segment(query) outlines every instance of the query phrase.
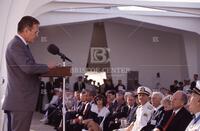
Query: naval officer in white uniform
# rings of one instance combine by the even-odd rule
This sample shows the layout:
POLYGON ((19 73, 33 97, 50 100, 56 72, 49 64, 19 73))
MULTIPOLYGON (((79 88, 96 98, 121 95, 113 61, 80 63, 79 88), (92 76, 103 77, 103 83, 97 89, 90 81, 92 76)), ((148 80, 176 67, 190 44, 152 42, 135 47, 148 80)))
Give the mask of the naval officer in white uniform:
POLYGON ((187 131, 200 131, 200 80, 196 82, 196 87, 193 88, 193 90, 192 94, 190 98, 189 107, 189 111, 193 114, 195 115, 194 118, 187 127, 186 130, 187 131))
POLYGON ((151 105, 149 101, 150 101, 150 97, 152 93, 152 92, 149 88, 144 86, 140 86, 137 90, 138 98, 140 105, 137 109, 136 112, 136 121, 130 125, 130 126, 125 129, 125 131, 140 131, 143 127, 147 125, 147 123, 150 119, 154 111, 154 107, 151 105))

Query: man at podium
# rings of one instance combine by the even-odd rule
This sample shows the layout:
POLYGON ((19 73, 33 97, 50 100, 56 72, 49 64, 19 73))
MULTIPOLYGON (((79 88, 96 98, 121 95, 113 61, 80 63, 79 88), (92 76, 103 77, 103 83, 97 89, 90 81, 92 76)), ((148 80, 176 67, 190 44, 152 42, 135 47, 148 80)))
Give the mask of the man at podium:
MULTIPOLYGON (((55 66, 49 66, 45 64, 40 64, 36 63, 29 48, 29 44, 33 43, 36 37, 38 37, 39 29, 39 24, 40 24, 38 20, 30 16, 25 16, 18 22, 18 34, 12 39, 8 45, 6 52, 6 59, 8 78, 8 82, 5 97, 4 103, 2 108, 6 114, 7 118, 7 123, 3 125, 5 126, 7 131, 29 131, 33 113, 36 107, 37 100, 39 93, 39 78, 40 74, 46 73, 50 69, 55 66)), ((2 130, 5 131, 5 128, 2 130)))

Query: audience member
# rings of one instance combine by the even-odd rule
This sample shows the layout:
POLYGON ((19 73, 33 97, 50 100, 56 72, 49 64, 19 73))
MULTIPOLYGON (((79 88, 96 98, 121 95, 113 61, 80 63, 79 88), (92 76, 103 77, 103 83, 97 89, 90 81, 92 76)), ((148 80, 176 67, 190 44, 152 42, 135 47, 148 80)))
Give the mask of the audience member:
POLYGON ((154 107, 150 104, 149 100, 152 92, 148 87, 140 86, 137 90, 138 97, 140 105, 140 107, 139 105, 136 111, 136 121, 132 123, 129 127, 126 128, 126 130, 131 131, 140 131, 143 127, 147 125, 147 123, 150 119, 154 111, 154 107))
POLYGON ((47 82, 46 83, 47 94, 49 102, 50 102, 53 96, 54 90, 54 82, 53 77, 49 77, 49 81, 47 82))
POLYGON ((122 80, 118 80, 118 84, 115 86, 115 90, 118 92, 119 91, 123 91, 124 93, 126 89, 124 83, 123 85, 122 80))
POLYGON ((128 108, 127 125, 128 124, 130 124, 136 120, 136 111, 138 106, 136 102, 136 98, 137 99, 132 92, 131 94, 127 95, 127 100, 126 100, 128 108))
POLYGON ((172 110, 172 104, 171 97, 173 96, 170 95, 166 95, 168 96, 165 96, 161 102, 161 104, 164 108, 165 112, 166 111, 172 110))
POLYGON ((189 104, 189 110, 193 115, 194 113, 194 117, 193 119, 188 126, 187 125, 186 131, 200 131, 200 82, 199 79, 196 83, 196 87, 193 88, 193 92, 190 99, 189 104))
POLYGON ((161 104, 161 102, 164 97, 164 95, 162 93, 158 92, 153 92, 152 96, 151 97, 151 102, 153 106, 155 111, 154 112, 152 115, 152 116, 145 127, 142 128, 141 131, 152 131, 159 122, 160 121, 164 114, 164 108, 161 104))
POLYGON ((81 76, 79 76, 77 82, 75 82, 73 87, 74 91, 78 91, 76 90, 83 91, 81 90, 85 89, 85 83, 83 81, 83 77, 81 76))
POLYGON ((195 74, 193 75, 194 81, 191 82, 191 86, 190 89, 193 90, 193 88, 197 87, 196 86, 196 82, 198 79, 198 74, 195 74))
POLYGON ((185 131, 186 128, 192 119, 192 115, 190 114, 188 110, 185 109, 184 105, 188 104, 187 103, 187 95, 182 91, 177 91, 177 92, 173 94, 172 100, 172 104, 173 110, 167 111, 166 111, 164 115, 160 121, 159 123, 154 130, 155 131, 185 131))
POLYGON ((186 80, 184 80, 184 85, 183 90, 186 94, 187 92, 190 88, 190 80, 188 79, 186 80))
POLYGON ((176 80, 175 79, 173 85, 170 85, 170 90, 173 94, 174 93, 178 90, 178 81, 176 80))

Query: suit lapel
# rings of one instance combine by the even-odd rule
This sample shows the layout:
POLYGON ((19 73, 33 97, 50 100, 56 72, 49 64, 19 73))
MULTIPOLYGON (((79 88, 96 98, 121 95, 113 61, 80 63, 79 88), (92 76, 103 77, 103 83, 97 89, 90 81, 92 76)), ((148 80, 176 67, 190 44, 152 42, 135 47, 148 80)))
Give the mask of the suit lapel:
POLYGON ((29 48, 30 47, 26 47, 29 45, 26 46, 24 42, 17 36, 15 36, 15 39, 17 39, 21 42, 17 43, 21 45, 20 46, 25 50, 26 54, 28 54, 28 58, 34 62, 35 62, 34 58, 29 48))
POLYGON ((155 117, 153 118, 157 118, 160 114, 161 116, 162 111, 163 113, 164 107, 162 107, 158 109, 153 116, 155 117))
POLYGON ((175 116, 169 127, 175 127, 173 126, 179 124, 176 122, 180 121, 181 118, 184 113, 184 110, 186 109, 182 108, 181 108, 175 116))

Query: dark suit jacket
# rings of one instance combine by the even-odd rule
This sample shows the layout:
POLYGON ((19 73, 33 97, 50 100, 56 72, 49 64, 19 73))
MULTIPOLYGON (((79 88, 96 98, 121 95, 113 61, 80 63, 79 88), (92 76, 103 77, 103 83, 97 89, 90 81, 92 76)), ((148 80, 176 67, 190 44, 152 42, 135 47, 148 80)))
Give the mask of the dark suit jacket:
POLYGON ((49 102, 50 102, 53 96, 54 86, 52 82, 48 81, 46 84, 47 94, 49 102))
POLYGON ((116 101, 113 103, 111 104, 113 104, 112 108, 112 112, 110 112, 110 114, 105 118, 104 125, 104 129, 111 130, 118 129, 120 125, 120 124, 119 120, 116 124, 116 120, 118 120, 124 117, 127 117, 128 115, 128 109, 129 111, 128 105, 127 107, 125 103, 121 104, 117 104, 119 103, 116 101))
POLYGON ((67 111, 66 114, 66 120, 70 120, 76 118, 78 116, 83 116, 83 112, 85 108, 86 103, 82 102, 79 102, 76 110, 72 111, 67 111))
POLYGON ((130 124, 134 121, 136 120, 136 111, 138 107, 137 104, 136 106, 132 108, 132 109, 128 111, 127 122, 130 124))
POLYGON ((124 103, 119 105, 118 103, 117 106, 114 111, 113 113, 112 111, 112 115, 111 119, 114 120, 116 118, 121 119, 119 118, 127 117, 129 112, 129 109, 127 105, 125 104, 127 103, 124 103))
POLYGON ((117 108, 118 104, 116 100, 113 102, 112 102, 108 108, 111 113, 115 112, 117 108))
POLYGON ((157 111, 155 111, 150 119, 145 127, 142 128, 141 131, 152 131, 159 122, 163 116, 165 111, 164 112, 164 107, 159 108, 157 111))
POLYGON ((195 86, 196 88, 196 81, 193 81, 191 84, 190 88, 192 91, 195 86))
POLYGON ((29 49, 18 36, 15 36, 10 42, 8 45, 6 52, 6 60, 7 68, 8 82, 6 91, 5 98, 2 108, 4 109, 2 110, 17 111, 34 111, 36 107, 38 95, 39 95, 39 86, 40 82, 38 76, 39 78, 39 75, 48 71, 48 66, 44 64, 37 64, 34 59, 29 49))
MULTIPOLYGON (((178 113, 177 113, 172 121, 168 127, 166 131, 185 131, 186 128, 192 119, 192 116, 184 107, 180 109, 178 113)), ((165 112, 165 113, 163 117, 159 123, 158 126, 155 127, 159 128, 161 131, 162 129, 167 122, 171 115, 172 115, 173 111, 174 110, 172 110, 165 112)))
POLYGON ((178 86, 172 85, 170 85, 170 90, 173 94, 174 93, 178 90, 178 86))
MULTIPOLYGON (((79 87, 78 82, 75 82, 73 87, 74 91, 78 91, 79 89, 79 87)), ((84 90, 85 88, 85 84, 82 82, 80 90, 81 92, 83 88, 84 90)))

